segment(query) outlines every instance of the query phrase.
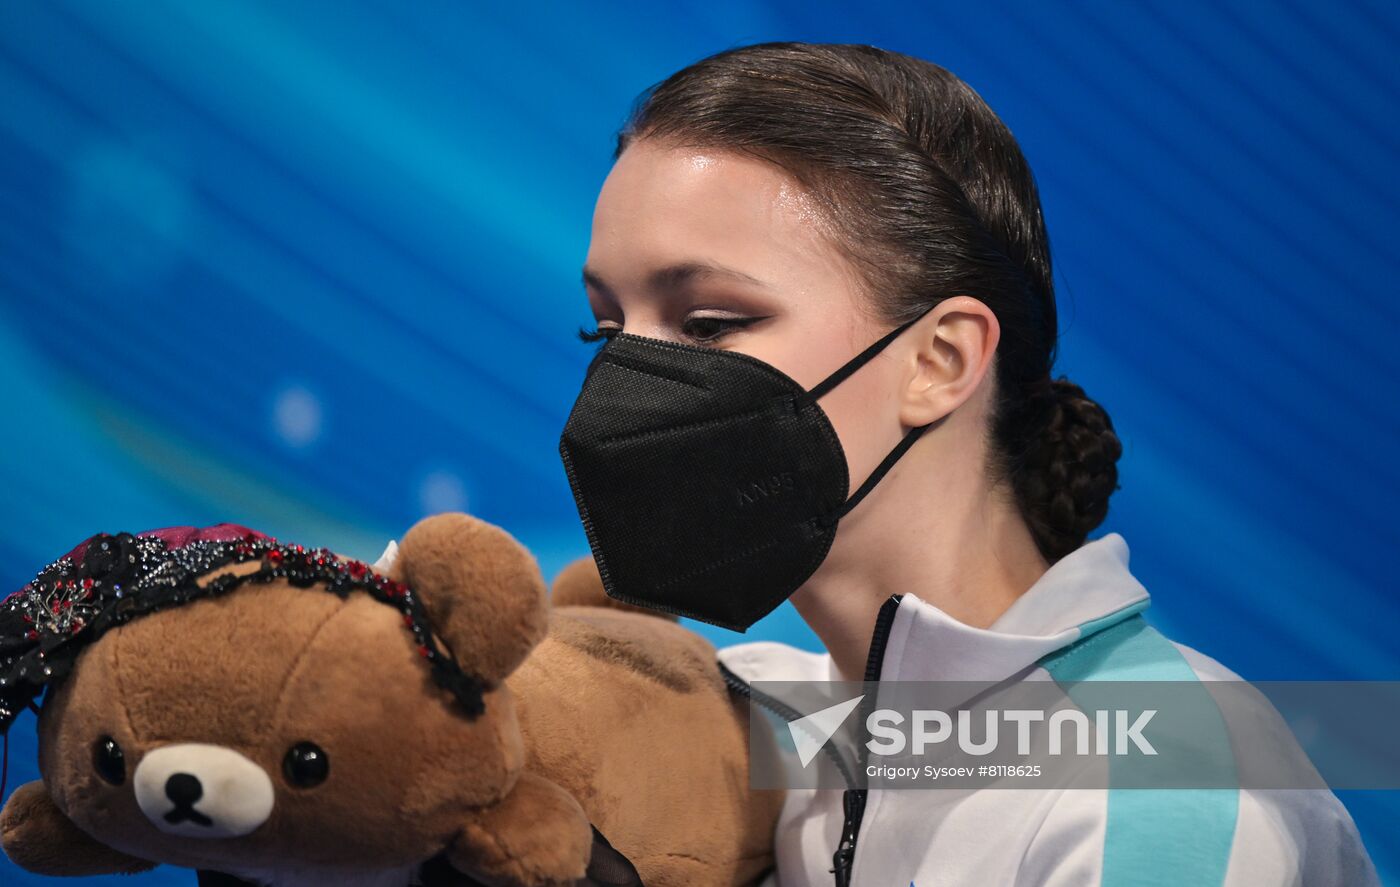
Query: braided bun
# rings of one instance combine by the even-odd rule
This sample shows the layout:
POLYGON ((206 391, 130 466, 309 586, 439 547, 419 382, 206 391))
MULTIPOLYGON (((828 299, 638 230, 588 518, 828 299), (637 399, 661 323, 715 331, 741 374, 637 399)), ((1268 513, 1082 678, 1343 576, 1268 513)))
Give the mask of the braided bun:
POLYGON ((1107 513, 1110 494, 1119 487, 1116 463, 1123 449, 1107 412, 1077 385, 1062 376, 1048 385, 1048 422, 1027 449, 1015 482, 1022 510, 1042 553, 1051 563, 1083 544, 1089 532, 1102 523, 1107 513))

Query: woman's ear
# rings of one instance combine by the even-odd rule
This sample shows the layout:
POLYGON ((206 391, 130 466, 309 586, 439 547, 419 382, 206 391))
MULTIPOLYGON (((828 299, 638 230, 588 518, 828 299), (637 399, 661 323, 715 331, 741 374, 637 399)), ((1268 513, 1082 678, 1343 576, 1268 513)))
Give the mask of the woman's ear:
POLYGON ((73 823, 55 804, 42 781, 36 780, 20 786, 11 795, 0 814, 0 840, 5 856, 19 867, 36 874, 55 876, 77 876, 138 873, 155 867, 155 863, 124 854, 98 841, 73 823))
POLYGON ((946 416, 963 403, 977 390, 993 359, 1000 336, 1000 325, 995 315, 985 303, 969 296, 954 296, 939 303, 931 312, 912 327, 908 334, 915 340, 915 367, 905 392, 901 421, 911 427, 924 425, 946 416))
POLYGON ((413 526, 398 543, 398 552, 389 571, 390 578, 403 582, 418 596, 431 620, 433 630, 463 669, 494 685, 506 677, 544 637, 547 629, 546 585, 534 556, 503 529, 463 513, 447 513, 425 518, 413 526))

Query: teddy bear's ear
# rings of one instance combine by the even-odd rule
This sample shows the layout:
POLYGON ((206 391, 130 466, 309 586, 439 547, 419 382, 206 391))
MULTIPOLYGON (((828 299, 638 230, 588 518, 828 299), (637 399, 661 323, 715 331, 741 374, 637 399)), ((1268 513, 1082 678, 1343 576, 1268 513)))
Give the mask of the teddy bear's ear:
POLYGON ((390 578, 406 583, 421 600, 435 632, 464 669, 493 684, 507 676, 543 638, 547 629, 547 602, 543 577, 534 556, 503 529, 463 513, 445 513, 426 518, 414 525, 398 543, 398 552, 389 571, 390 578))
POLYGON ((607 595, 595 561, 592 556, 583 556, 567 564, 554 579, 551 588, 551 603, 553 607, 574 606, 601 607, 650 615, 675 620, 675 616, 657 611, 631 605, 617 600, 607 595))
POLYGON ((72 876, 137 873, 154 868, 156 863, 124 854, 99 842, 72 822, 55 804, 42 781, 37 780, 22 785, 13 792, 0 813, 0 843, 7 858, 25 870, 41 875, 72 876))

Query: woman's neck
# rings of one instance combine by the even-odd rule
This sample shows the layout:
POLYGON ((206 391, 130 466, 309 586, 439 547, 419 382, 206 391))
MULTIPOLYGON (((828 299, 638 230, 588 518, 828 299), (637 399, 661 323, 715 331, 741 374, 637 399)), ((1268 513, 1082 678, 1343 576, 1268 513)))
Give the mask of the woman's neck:
POLYGON ((1015 506, 989 488, 978 472, 945 474, 941 490, 899 479, 900 467, 919 479, 931 476, 916 464, 900 464, 840 523, 838 535, 824 563, 792 597, 795 607, 824 643, 842 677, 850 681, 863 679, 877 612, 890 595, 911 593, 967 625, 988 628, 1049 568, 1015 506))

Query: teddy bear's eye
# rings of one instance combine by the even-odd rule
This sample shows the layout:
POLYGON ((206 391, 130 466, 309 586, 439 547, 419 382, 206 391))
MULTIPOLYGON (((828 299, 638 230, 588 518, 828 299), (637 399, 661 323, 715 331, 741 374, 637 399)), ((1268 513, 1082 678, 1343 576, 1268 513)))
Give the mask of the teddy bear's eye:
POLYGON ((289 782, 298 787, 312 787, 322 782, 327 778, 329 766, 328 758, 323 749, 311 742, 300 742, 289 749, 284 759, 283 766, 284 773, 289 782))
POLYGON ((120 746, 112 737, 104 735, 95 742, 93 749, 93 766, 102 779, 113 785, 121 785, 125 779, 125 765, 124 754, 120 746))

